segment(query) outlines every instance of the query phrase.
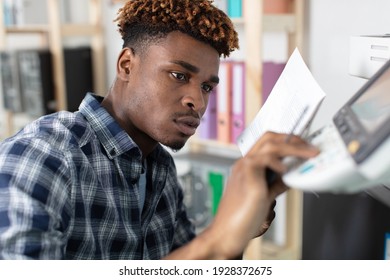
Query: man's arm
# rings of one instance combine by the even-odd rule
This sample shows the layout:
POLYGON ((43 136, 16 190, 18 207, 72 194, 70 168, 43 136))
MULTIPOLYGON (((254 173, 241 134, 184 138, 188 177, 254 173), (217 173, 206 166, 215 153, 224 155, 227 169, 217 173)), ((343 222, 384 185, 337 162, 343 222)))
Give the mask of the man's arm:
POLYGON ((285 140, 287 135, 268 132, 259 140, 245 156, 237 161, 234 165, 216 215, 210 226, 188 244, 176 250, 166 257, 166 259, 229 259, 234 258, 243 252, 250 240, 261 233, 261 228, 266 221, 276 197, 288 189, 279 176, 273 184, 268 186, 266 182, 266 168, 269 168, 280 174, 286 171, 281 159, 288 156, 307 158, 317 155, 318 151, 298 137, 293 137, 287 144, 285 140))
POLYGON ((1 145, 0 158, 0 259, 58 259, 63 258, 63 250, 64 246, 60 227, 64 227, 63 219, 67 193, 63 163, 63 157, 48 144, 38 139, 31 139, 27 137, 13 142, 7 141, 1 145), (54 186, 62 186, 55 189, 54 186))

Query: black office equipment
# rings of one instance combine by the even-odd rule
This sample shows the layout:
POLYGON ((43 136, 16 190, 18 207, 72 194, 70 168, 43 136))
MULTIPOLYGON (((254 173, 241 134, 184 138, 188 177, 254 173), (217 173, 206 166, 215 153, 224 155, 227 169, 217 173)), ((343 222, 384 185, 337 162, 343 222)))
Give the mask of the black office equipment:
POLYGON ((18 69, 18 65, 15 52, 11 51, 2 51, 0 54, 1 76, 1 80, 3 95, 3 107, 9 111, 18 113, 23 111, 23 104, 21 96, 20 84, 19 77, 18 69))
MULTIPOLYGON (((302 251, 302 259, 351 260, 389 259, 390 253, 388 244, 390 233, 390 207, 389 168, 387 159, 389 158, 390 109, 389 105, 390 75, 390 61, 387 61, 370 79, 339 111, 335 116, 334 121, 338 127, 352 157, 361 174, 370 179, 366 184, 367 188, 359 188, 359 180, 355 185, 351 184, 351 190, 359 190, 359 193, 330 193, 334 189, 328 189, 329 192, 314 193, 304 192, 302 251)), ((334 176, 328 179, 335 180, 334 176)))
POLYGON ((54 112, 56 108, 55 104, 54 89, 52 65, 52 57, 50 51, 47 49, 31 49, 29 50, 21 50, 17 51, 17 57, 21 87, 21 93, 26 113, 31 116, 36 117, 42 116, 42 115, 54 112))
POLYGON ((309 260, 357 260, 384 259, 386 254, 385 247, 386 237, 390 232, 390 208, 370 196, 366 192, 355 194, 339 194, 323 193, 318 195, 310 193, 304 193, 302 249, 302 259, 309 260))
POLYGON ((93 80, 92 57, 92 51, 90 47, 86 47, 65 48, 64 51, 65 79, 66 84, 66 88, 67 110, 72 111, 78 110, 79 105, 87 92, 94 92, 93 80))
MULTIPOLYGON (((25 108, 26 113, 34 117, 38 117, 56 111, 55 89, 53 71, 53 58, 49 49, 31 49, 29 50, 21 50, 17 51, 17 61, 21 83, 21 94, 25 108)), ((91 47, 74 47, 72 48, 64 48, 64 66, 67 110, 72 112, 77 110, 86 93, 94 91, 93 84, 92 55, 91 47)))

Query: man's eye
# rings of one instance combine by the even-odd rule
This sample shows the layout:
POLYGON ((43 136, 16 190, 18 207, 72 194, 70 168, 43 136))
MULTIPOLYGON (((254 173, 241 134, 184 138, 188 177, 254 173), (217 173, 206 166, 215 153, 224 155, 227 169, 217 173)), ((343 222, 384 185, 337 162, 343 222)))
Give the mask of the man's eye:
POLYGON ((187 79, 186 75, 182 73, 174 72, 170 73, 178 80, 182 81, 186 81, 187 79))
POLYGON ((203 84, 202 86, 202 90, 203 90, 208 93, 211 93, 213 91, 213 87, 212 86, 207 84, 203 84))

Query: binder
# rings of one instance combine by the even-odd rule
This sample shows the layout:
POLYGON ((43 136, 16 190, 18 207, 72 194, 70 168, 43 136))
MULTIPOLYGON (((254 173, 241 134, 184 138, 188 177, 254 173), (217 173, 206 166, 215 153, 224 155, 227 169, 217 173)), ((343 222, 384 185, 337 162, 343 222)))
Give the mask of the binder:
POLYGON ((217 94, 218 92, 216 88, 210 95, 209 97, 208 106, 201 120, 201 123, 199 128, 200 130, 200 138, 205 139, 216 139, 217 137, 217 94))
POLYGON ((263 12, 266 14, 279 14, 288 13, 289 6, 291 3, 291 1, 289 0, 264 0, 263 5, 263 12))
POLYGON ((4 25, 7 26, 11 26, 15 24, 15 18, 13 10, 13 5, 12 1, 14 0, 4 0, 0 5, 3 5, 3 15, 4 25))
POLYGON ((231 62, 224 61, 220 63, 219 76, 220 81, 218 86, 217 105, 217 140, 225 143, 229 143, 231 139, 231 77, 231 62))
POLYGON ((263 65, 262 90, 262 103, 264 104, 271 92, 273 88, 280 76, 286 64, 284 63, 264 62, 263 65))
POLYGON ((232 18, 241 18, 243 14, 242 13, 242 0, 228 0, 228 16, 232 18))
POLYGON ((212 171, 208 172, 208 179, 209 185, 211 189, 211 196, 212 206, 211 211, 212 209, 212 214, 214 217, 217 212, 218 207, 223 194, 224 188, 224 183, 225 179, 223 174, 221 172, 212 171))
POLYGON ((236 140, 240 134, 241 134, 245 127, 245 66, 244 62, 234 62, 232 65, 232 108, 231 142, 236 144, 236 140))

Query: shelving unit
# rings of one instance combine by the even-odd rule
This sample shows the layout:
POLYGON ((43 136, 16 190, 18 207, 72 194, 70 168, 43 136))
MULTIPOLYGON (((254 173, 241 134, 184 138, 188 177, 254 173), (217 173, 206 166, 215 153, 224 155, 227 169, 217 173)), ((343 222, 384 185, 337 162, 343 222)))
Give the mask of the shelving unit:
MULTIPOLYGON (((18 35, 35 34, 39 36, 41 46, 49 48, 52 54, 56 108, 58 110, 67 110, 66 95, 66 90, 64 66, 63 41, 65 37, 89 37, 92 52, 94 84, 94 88, 97 94, 104 94, 106 90, 105 78, 105 68, 103 34, 103 29, 101 25, 102 11, 102 0, 89 0, 89 22, 81 24, 62 23, 60 13, 60 0, 46 0, 46 4, 48 20, 47 24, 15 26, 4 26, 3 5, 0 5, 0 49, 6 49, 8 45, 8 37, 11 35, 18 35)), ((5 111, 6 123, 6 135, 10 135, 14 133, 14 114, 9 111, 5 111)))
MULTIPOLYGON (((231 19, 235 25, 243 25, 245 40, 245 59, 246 70, 245 115, 247 126, 252 121, 263 104, 262 95, 263 51, 263 36, 264 32, 282 32, 288 34, 288 57, 297 46, 302 51, 303 41, 304 0, 290 0, 289 12, 285 14, 263 14, 263 8, 264 0, 244 0, 243 13, 243 18, 231 19)), ((285 215, 286 225, 286 240, 284 246, 278 246, 261 238, 253 239, 244 254, 244 259, 301 259, 302 213, 303 197, 301 192, 296 190, 289 190, 286 195, 286 211, 285 215)), ((235 158, 239 158, 240 154, 237 147, 233 144, 220 143, 214 140, 207 140, 195 138, 189 142, 189 151, 210 154, 235 158)))
MULTIPOLYGON (((57 110, 66 109, 66 88, 64 76, 63 40, 65 37, 80 36, 90 37, 93 52, 94 78, 96 92, 102 94, 106 92, 103 41, 103 32, 100 22, 102 11, 102 0, 89 0, 90 21, 85 24, 64 24, 60 23, 59 0, 46 0, 48 11, 48 24, 28 26, 6 27, 4 25, 2 5, 0 5, 0 48, 5 48, 7 44, 7 37, 11 34, 36 34, 40 37, 41 45, 49 47, 53 55, 53 65, 55 81, 55 90, 57 110)), ((302 50, 303 36, 304 0, 291 0, 290 12, 286 14, 263 14, 263 0, 245 0, 243 18, 232 20, 235 24, 243 26, 246 40, 245 49, 246 81, 246 110, 245 114, 247 125, 254 118, 263 103, 261 78, 263 71, 263 32, 284 32, 289 34, 288 50, 290 54, 296 46, 302 50)), ((244 254, 245 259, 301 259, 302 213, 303 200, 301 192, 294 190, 289 190, 286 196, 286 243, 281 247, 268 242, 259 237, 251 242, 244 254)), ((240 158, 240 153, 234 144, 219 143, 218 141, 202 140, 194 138, 188 144, 188 148, 191 152, 211 154, 233 158, 240 158)), ((14 117, 11 112, 6 112, 7 135, 13 133, 13 121, 14 117)))

